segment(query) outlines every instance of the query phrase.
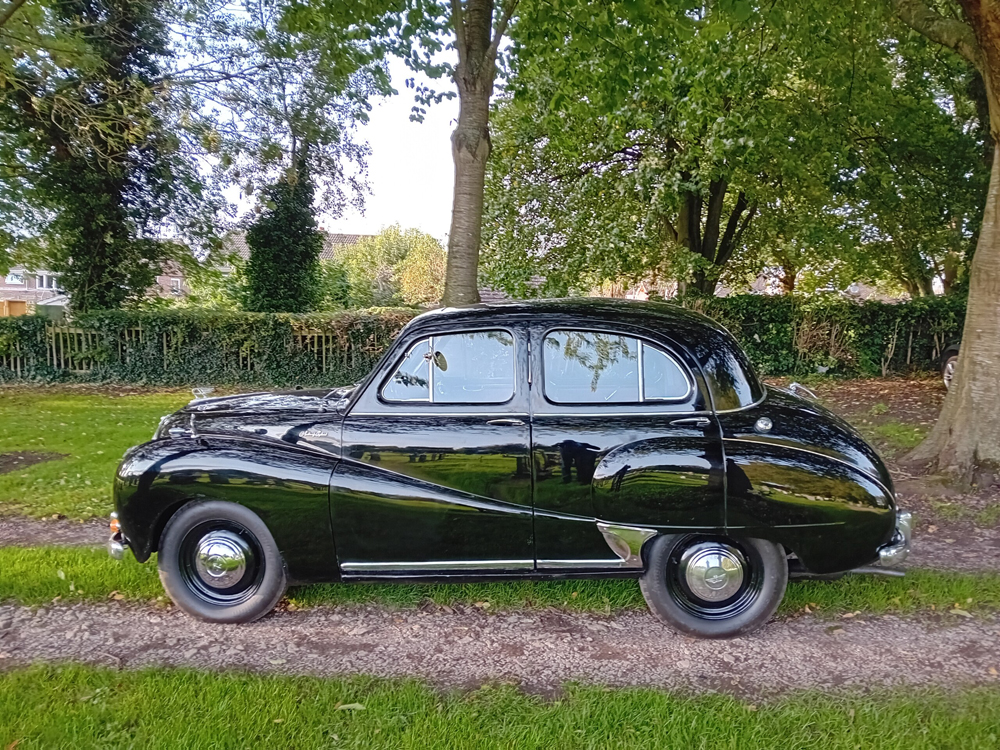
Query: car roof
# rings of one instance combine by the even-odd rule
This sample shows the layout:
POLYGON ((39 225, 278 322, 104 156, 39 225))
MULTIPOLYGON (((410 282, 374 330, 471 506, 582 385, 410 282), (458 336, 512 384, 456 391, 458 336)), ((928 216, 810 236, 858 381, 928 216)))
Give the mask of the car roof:
POLYGON ((438 308, 427 312, 414 319, 413 323, 417 325, 448 320, 473 320, 482 319, 499 320, 505 317, 518 318, 543 314, 574 316, 607 321, 662 323, 674 324, 683 323, 689 326, 704 326, 716 329, 720 326, 707 316, 670 303, 607 298, 587 298, 574 298, 524 300, 474 304, 466 306, 438 308))
POLYGON ((744 408, 763 398, 764 391, 745 354, 728 331, 717 322, 704 315, 671 303, 603 298, 565 298, 483 303, 466 306, 438 308, 416 317, 406 327, 407 332, 442 326, 489 323, 493 324, 547 318, 546 322, 558 325, 576 326, 597 323, 604 325, 619 323, 646 329, 655 335, 661 335, 683 347, 695 358, 705 377, 716 409, 744 408))

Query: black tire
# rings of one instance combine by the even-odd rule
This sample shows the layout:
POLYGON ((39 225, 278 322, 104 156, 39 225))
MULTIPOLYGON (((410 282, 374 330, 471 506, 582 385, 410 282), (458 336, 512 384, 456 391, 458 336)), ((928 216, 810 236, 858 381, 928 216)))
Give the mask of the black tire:
POLYGON ((958 355, 958 351, 952 351, 945 354, 942 360, 941 369, 942 380, 946 389, 950 389, 951 383, 954 377, 954 370, 957 363, 958 355))
POLYGON ((733 638, 753 632, 764 625, 773 615, 783 598, 788 580, 788 566, 785 552, 781 545, 758 539, 739 539, 716 536, 683 534, 659 536, 651 542, 646 555, 647 568, 640 580, 640 588, 650 609, 662 622, 683 633, 699 638, 718 639, 733 638), (701 581, 693 571, 691 579, 681 572, 686 564, 695 572, 699 567, 691 561, 704 561, 705 573, 701 581), (711 596, 726 597, 713 601, 700 597, 689 583, 693 578, 702 591, 711 596), (712 589, 720 580, 724 582, 717 592, 712 589), (720 548, 725 552, 722 557, 714 556, 720 548), (724 562, 725 569, 719 567, 716 562, 724 562), (735 565, 741 569, 738 577, 735 565))
POLYGON ((273 537, 261 519, 244 506, 222 501, 197 501, 183 507, 168 522, 161 537, 158 555, 159 575, 165 590, 178 607, 196 618, 215 623, 245 623, 254 621, 271 611, 284 594, 287 584, 285 565, 273 537), (199 544, 206 550, 206 556, 199 560, 199 544), (215 545, 203 546, 209 533, 215 545), (237 562, 242 555, 242 570, 237 562), (223 570, 228 565, 233 566, 231 570, 223 570))

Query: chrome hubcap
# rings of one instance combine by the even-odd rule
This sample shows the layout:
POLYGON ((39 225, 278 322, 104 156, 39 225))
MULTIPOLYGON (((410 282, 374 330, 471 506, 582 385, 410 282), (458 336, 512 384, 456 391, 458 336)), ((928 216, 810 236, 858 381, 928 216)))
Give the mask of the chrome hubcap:
POLYGON ((955 371, 956 359, 949 359, 946 363, 944 369, 943 378, 946 388, 948 388, 953 380, 955 371))
POLYGON ((734 596, 739 592, 744 580, 746 562, 742 554, 734 548, 717 542, 705 542, 691 546, 685 550, 680 560, 680 572, 689 590, 698 598, 707 602, 721 602, 734 596))
POLYGON ((199 540, 195 554, 195 570, 203 583, 215 589, 226 589, 234 586, 242 580, 246 572, 248 562, 252 561, 252 553, 248 545, 236 533, 226 530, 216 530, 207 534, 199 540))

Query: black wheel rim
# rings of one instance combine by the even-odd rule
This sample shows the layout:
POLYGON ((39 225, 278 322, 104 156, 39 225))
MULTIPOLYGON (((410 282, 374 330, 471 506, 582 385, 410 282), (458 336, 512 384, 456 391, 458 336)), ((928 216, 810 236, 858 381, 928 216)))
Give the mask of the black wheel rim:
MULTIPOLYGON (((681 540, 673 549, 667 561, 666 582, 669 595, 685 611, 701 619, 710 620, 724 620, 733 618, 749 610, 760 598, 764 580, 763 562, 756 550, 751 546, 726 537, 691 535, 681 540), (713 559, 726 558, 739 562, 740 572, 738 584, 732 584, 736 579, 735 571, 729 575, 732 590, 720 586, 720 598, 714 600, 706 595, 706 588, 701 585, 692 585, 692 580, 700 576, 689 574, 684 564, 697 555, 710 559, 713 551, 718 555, 713 559), (726 554, 719 554, 718 550, 726 550, 726 554)), ((708 580, 713 581, 719 576, 713 576, 714 567, 704 575, 708 580)))
POLYGON ((179 551, 179 566, 182 577, 188 589, 204 602, 218 606, 235 606, 248 600, 259 590, 264 574, 264 560, 263 551, 257 538, 245 527, 235 522, 218 520, 199 524, 188 531, 181 543, 179 551), (238 565, 238 551, 243 556, 238 565))

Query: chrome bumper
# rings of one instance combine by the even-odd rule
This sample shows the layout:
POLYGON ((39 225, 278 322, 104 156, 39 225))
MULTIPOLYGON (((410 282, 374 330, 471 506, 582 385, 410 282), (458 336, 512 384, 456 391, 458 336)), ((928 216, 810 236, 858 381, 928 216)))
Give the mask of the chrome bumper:
POLYGON ((897 511, 895 532, 891 541, 879 549, 879 564, 884 567, 894 567, 903 563, 907 558, 910 552, 912 532, 912 513, 908 511, 897 511))
POLYGON ((117 560, 123 559, 127 542, 118 525, 117 517, 117 513, 111 513, 111 534, 106 546, 108 552, 111 557, 117 560))

